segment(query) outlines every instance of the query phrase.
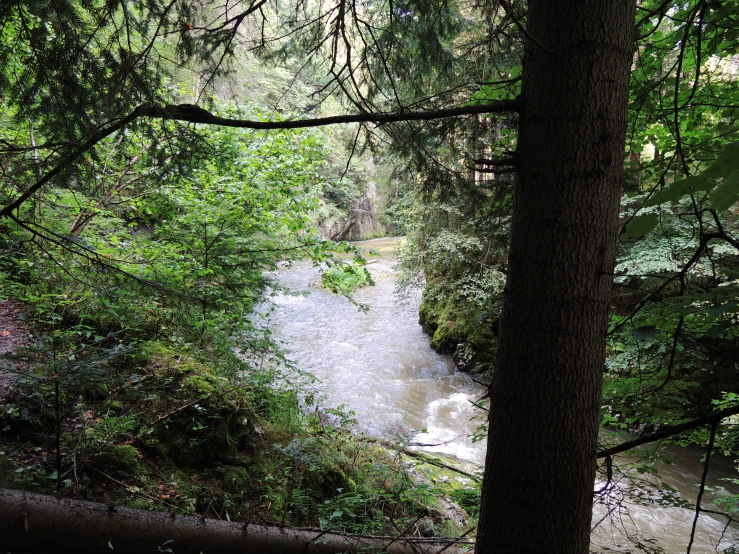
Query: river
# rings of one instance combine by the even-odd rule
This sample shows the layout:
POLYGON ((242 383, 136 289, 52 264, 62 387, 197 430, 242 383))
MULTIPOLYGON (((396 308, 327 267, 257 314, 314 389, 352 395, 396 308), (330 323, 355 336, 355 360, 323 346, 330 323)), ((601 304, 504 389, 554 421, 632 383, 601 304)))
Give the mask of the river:
MULTIPOLYGON (((273 337, 282 344, 297 367, 316 377, 315 390, 305 392, 315 395, 325 407, 343 406, 354 413, 360 430, 379 437, 406 439, 411 444, 436 445, 419 447, 426 451, 451 455, 464 462, 483 465, 485 452, 485 440, 473 441, 473 437, 484 420, 482 411, 472 405, 484 392, 484 387, 466 374, 457 371, 450 357, 437 354, 429 346, 429 339, 417 322, 420 290, 399 296, 396 292, 393 255, 396 239, 380 239, 359 243, 362 247, 379 251, 381 257, 370 257, 369 268, 377 285, 355 292, 355 300, 371 307, 365 314, 345 299, 315 286, 319 278, 319 270, 308 263, 298 263, 274 273, 280 284, 294 291, 310 291, 308 295, 279 294, 273 298, 274 308, 265 319, 273 337)), ((657 506, 650 501, 661 495, 633 483, 628 479, 621 479, 619 488, 601 496, 607 504, 594 507, 594 522, 601 520, 607 508, 626 495, 647 496, 646 500, 627 499, 621 503, 621 509, 598 525, 593 534, 593 552, 640 552, 635 543, 653 549, 646 552, 685 552, 695 511, 687 508, 657 506)), ((683 500, 694 504, 701 473, 701 452, 675 448, 669 451, 674 463, 658 465, 660 478, 677 491, 683 500)), ((696 554, 720 552, 739 542, 739 534, 733 529, 725 530, 725 518, 702 514, 692 552, 696 554)), ((730 461, 715 456, 709 486, 728 486, 720 478, 737 475, 730 461)))

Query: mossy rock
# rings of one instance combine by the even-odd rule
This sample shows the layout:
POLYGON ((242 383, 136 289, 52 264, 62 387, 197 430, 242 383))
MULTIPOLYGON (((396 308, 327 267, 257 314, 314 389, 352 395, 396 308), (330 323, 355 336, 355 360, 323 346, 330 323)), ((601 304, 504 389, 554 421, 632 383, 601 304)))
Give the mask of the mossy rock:
POLYGON ((460 342, 464 341, 465 337, 455 322, 447 321, 442 321, 436 329, 432 337, 431 346, 434 350, 440 353, 452 353, 460 342))
POLYGON ((438 327, 439 315, 438 305, 429 299, 425 293, 419 308, 419 323, 427 334, 433 334, 438 327))
POLYGON ((496 329, 498 314, 494 306, 485 307, 469 302, 455 290, 447 290, 444 280, 438 279, 428 281, 419 310, 419 322, 427 333, 431 334, 431 348, 440 353, 456 353, 455 360, 460 370, 480 374, 491 374, 495 360, 495 353, 497 345, 496 329))
POLYGON ((130 473, 135 473, 139 467, 140 460, 139 457, 139 451, 134 447, 130 445, 113 445, 110 449, 99 456, 101 460, 108 466, 130 473))
POLYGON ((200 396, 208 396, 216 392, 217 383, 217 379, 214 375, 202 374, 193 374, 186 378, 181 387, 187 392, 195 393, 200 396))

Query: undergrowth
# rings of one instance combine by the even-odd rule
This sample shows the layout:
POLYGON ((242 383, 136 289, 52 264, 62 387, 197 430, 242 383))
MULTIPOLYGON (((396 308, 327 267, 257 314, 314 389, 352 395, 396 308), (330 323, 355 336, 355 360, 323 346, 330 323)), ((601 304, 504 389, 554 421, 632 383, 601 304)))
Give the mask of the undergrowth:
MULTIPOLYGON (((256 370, 243 363, 237 377, 221 377, 195 352, 182 353, 161 342, 145 342, 124 346, 103 340, 57 355, 56 362, 42 363, 35 358, 31 370, 17 380, 12 398, 4 404, 0 422, 0 486, 50 492, 60 483, 62 496, 102 500, 129 507, 166 510, 222 519, 259 521, 375 534, 394 533, 420 516, 436 522, 435 529, 443 529, 441 516, 434 511, 436 490, 413 481, 401 456, 353 433, 351 414, 338 410, 306 410, 300 406, 294 385, 284 383, 287 376, 273 370, 256 370), (57 401, 61 417, 59 465, 55 459, 57 401)), ((23 356, 30 363, 32 351, 23 356)))

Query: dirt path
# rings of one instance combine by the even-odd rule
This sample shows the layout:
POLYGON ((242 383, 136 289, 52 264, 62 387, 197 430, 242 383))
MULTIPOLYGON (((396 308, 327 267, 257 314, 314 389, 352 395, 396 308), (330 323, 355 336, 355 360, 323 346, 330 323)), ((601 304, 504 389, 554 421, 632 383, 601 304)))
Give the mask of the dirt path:
POLYGON ((18 372, 23 370, 24 364, 6 357, 11 356, 23 347, 28 345, 30 330, 21 317, 22 305, 12 300, 7 299, 0 301, 0 403, 4 402, 13 385, 18 372))

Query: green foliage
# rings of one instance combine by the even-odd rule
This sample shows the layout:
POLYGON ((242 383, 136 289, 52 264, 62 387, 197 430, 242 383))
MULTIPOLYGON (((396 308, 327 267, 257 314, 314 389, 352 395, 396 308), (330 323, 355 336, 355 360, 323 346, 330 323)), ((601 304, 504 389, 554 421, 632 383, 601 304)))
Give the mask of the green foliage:
POLYGON ((355 261, 352 263, 340 263, 322 272, 321 277, 322 286, 329 289, 338 294, 348 295, 356 290, 365 286, 374 286, 374 282, 369 272, 364 265, 364 260, 360 258, 360 262, 355 261))
MULTIPOLYGON (((129 149, 112 140, 97 147, 112 169, 114 159, 122 165, 111 172, 116 179, 127 177, 136 184, 105 197, 107 207, 95 200, 96 188, 80 207, 83 196, 60 189, 49 189, 42 215, 45 232, 53 241, 34 242, 33 226, 24 231, 15 229, 8 236, 9 245, 26 262, 6 269, 5 290, 36 306, 37 317, 47 319, 50 325, 75 324, 103 333, 123 331, 122 339, 135 336, 160 337, 227 351, 228 342, 250 328, 247 317, 266 283, 263 272, 285 258, 309 257, 318 262, 331 258, 334 247, 311 229, 312 217, 322 190, 325 152, 318 133, 283 132, 263 137, 250 132, 208 129, 200 137, 211 157, 182 160, 176 173, 158 164, 157 144, 148 144, 142 135, 143 148, 129 149), (29 246, 35 247, 36 256, 30 255, 29 246)), ((104 173, 99 177, 103 184, 109 177, 104 173)))
MULTIPOLYGON (((65 482, 66 495, 96 495, 103 490, 113 499, 138 508, 167 508, 183 512, 240 519, 244 518, 323 527, 347 532, 390 533, 391 523, 405 525, 427 510, 432 498, 424 486, 418 487, 411 479, 399 457, 350 430, 356 421, 342 409, 306 412, 300 408, 294 387, 281 386, 289 375, 243 366, 237 379, 220 377, 195 357, 179 354, 162 343, 147 343, 128 362, 108 371, 107 393, 92 400, 64 395, 61 399, 66 431, 61 436, 65 482)), ((0 433, 2 485, 50 489, 56 482, 54 459, 44 447, 17 449, 0 433)), ((10 423, 13 442, 22 428, 22 439, 52 435, 55 422, 30 421, 23 413, 34 401, 27 393, 32 385, 23 386, 15 393, 18 410, 2 414, 2 422, 10 423)), ((40 371, 36 373, 37 384, 45 375, 40 371)), ((55 398, 47 396, 44 401, 53 405, 55 398)))
MULTIPOLYGON (((453 352, 458 344, 467 343, 475 352, 466 369, 481 372, 490 372, 495 354, 495 327, 499 318, 505 277, 501 271, 507 245, 508 213, 511 197, 506 185, 502 183, 500 189, 491 195, 482 190, 457 198, 427 197, 423 203, 410 201, 405 217, 408 233, 400 248, 401 285, 415 286, 426 282, 420 309, 420 322, 432 336, 432 347, 443 352, 453 352)), ((426 194, 420 189, 411 193, 411 198, 426 194)))
POLYGON ((709 193, 709 206, 719 211, 725 211, 739 199, 739 143, 727 145, 712 164, 698 175, 678 180, 664 187, 643 202, 645 207, 654 206, 668 202, 679 202, 683 197, 700 193, 709 193))
POLYGON ((481 493, 480 489, 474 488, 472 489, 457 489, 451 493, 451 498, 467 511, 467 512, 471 517, 475 518, 479 517, 481 493))

